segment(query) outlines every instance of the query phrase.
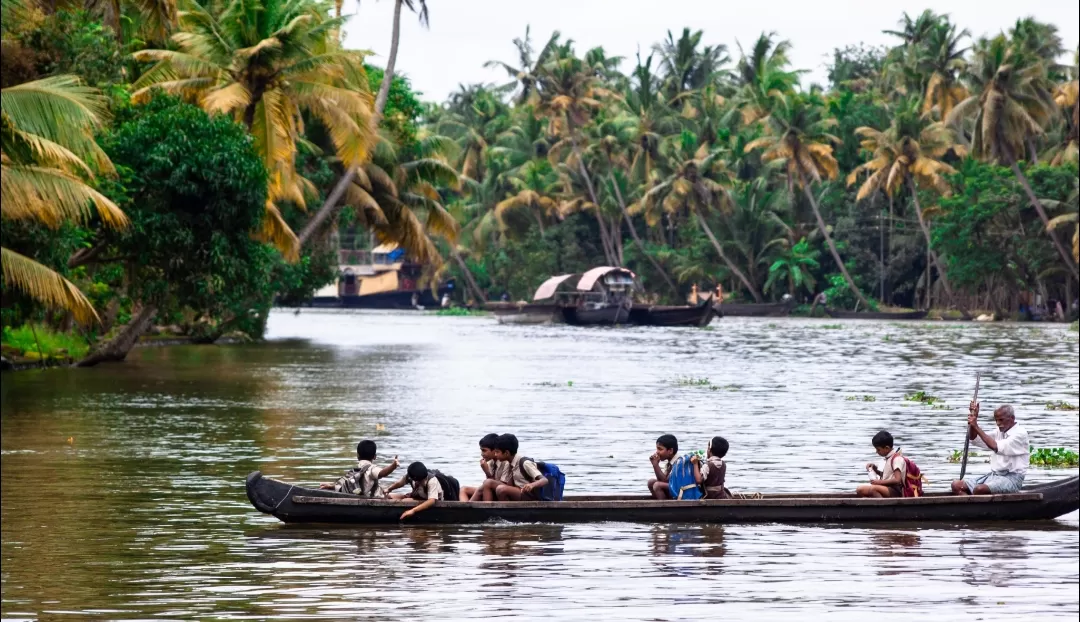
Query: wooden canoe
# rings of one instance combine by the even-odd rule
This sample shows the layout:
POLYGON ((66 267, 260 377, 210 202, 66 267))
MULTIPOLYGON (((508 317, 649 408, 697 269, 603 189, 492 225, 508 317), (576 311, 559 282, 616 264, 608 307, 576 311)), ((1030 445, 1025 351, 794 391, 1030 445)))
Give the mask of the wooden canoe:
POLYGON ((501 306, 494 309, 494 314, 499 323, 510 324, 541 324, 558 323, 563 321, 562 307, 553 303, 505 304, 505 306, 501 306))
POLYGON ((927 315, 929 311, 887 312, 862 312, 838 310, 826 307, 825 311, 829 316, 838 319, 859 319, 882 320, 919 320, 924 319, 927 315))
POLYGON ((595 308, 589 308, 578 306, 565 306, 562 310, 565 323, 575 326, 605 326, 625 324, 629 315, 630 309, 630 304, 611 304, 595 308))
POLYGON ((795 305, 793 301, 784 303, 722 303, 714 306, 719 315, 730 317, 781 317, 788 316, 795 305))
POLYGON ((670 306, 648 305, 634 305, 630 312, 628 322, 633 325, 666 327, 681 326, 693 326, 702 327, 708 325, 716 314, 714 308, 706 302, 697 306, 670 306))
MULTIPOLYGON (((988 521, 1049 520, 1080 509, 1080 480, 1077 476, 1041 485, 1031 486, 1016 494, 959 497, 936 492, 920 498, 868 499, 845 493, 766 495, 759 499, 680 501, 655 501, 643 496, 569 496, 560 502, 438 502, 435 506, 409 520, 418 523, 481 523, 493 520, 518 522, 573 523, 606 521, 656 523, 794 523, 929 522, 961 524, 988 521)), ((304 488, 265 477, 258 471, 249 474, 246 484, 248 498, 256 509, 288 523, 398 524, 401 513, 415 502, 365 499, 331 491, 304 488)))

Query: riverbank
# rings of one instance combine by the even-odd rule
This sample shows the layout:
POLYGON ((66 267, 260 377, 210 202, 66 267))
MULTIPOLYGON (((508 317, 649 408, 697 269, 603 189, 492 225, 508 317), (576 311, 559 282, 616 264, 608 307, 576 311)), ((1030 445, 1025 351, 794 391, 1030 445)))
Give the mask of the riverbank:
MULTIPOLYGON (((3 335, 14 339, 0 343, 0 371, 24 371, 28 370, 75 366, 90 350, 90 345, 82 338, 66 333, 59 333, 40 327, 35 327, 36 339, 29 343, 18 333, 6 329, 3 335)), ((211 342, 170 331, 168 327, 155 327, 151 334, 141 336, 132 349, 139 348, 196 345, 233 345, 252 341, 249 337, 241 332, 223 336, 211 342)))

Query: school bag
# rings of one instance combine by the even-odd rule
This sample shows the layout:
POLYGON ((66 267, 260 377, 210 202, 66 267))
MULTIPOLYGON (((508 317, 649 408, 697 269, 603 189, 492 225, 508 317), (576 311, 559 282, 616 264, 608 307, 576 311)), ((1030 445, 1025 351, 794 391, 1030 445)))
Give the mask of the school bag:
POLYGON ((902 454, 898 451, 896 455, 902 458, 905 462, 906 467, 904 480, 901 485, 902 497, 919 497, 923 496, 923 485, 927 480, 921 473, 920 469, 913 461, 902 454))
POLYGON ((703 491, 696 481, 694 476, 693 465, 690 459, 693 454, 687 454, 677 458, 673 461, 668 480, 669 489, 673 497, 678 500, 699 500, 703 498, 703 491))
POLYGON ((529 461, 534 462, 541 475, 549 481, 545 486, 536 490, 539 500, 544 501, 562 501, 565 483, 565 476, 561 471, 558 466, 553 463, 533 460, 530 458, 522 458, 519 464, 519 469, 523 477, 527 479, 528 477, 523 468, 524 462, 529 461))
POLYGON ((432 470, 431 474, 435 476, 443 490, 445 501, 459 501, 460 485, 458 480, 452 476, 444 474, 438 470, 432 470))
POLYGON ((370 490, 364 490, 364 479, 367 472, 373 467, 370 463, 361 468, 346 471, 344 475, 337 480, 336 484, 340 491, 349 494, 372 498, 379 485, 377 480, 372 486, 370 490))

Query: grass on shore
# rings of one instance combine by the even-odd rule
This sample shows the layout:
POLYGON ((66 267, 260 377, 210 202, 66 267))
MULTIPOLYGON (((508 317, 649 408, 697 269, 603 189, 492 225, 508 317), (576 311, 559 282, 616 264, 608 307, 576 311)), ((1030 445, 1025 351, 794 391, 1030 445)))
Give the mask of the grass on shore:
POLYGON ((18 353, 21 358, 33 360, 50 359, 79 359, 85 357, 89 350, 89 344, 78 334, 56 332, 43 325, 32 325, 27 324, 16 328, 8 327, 3 328, 1 341, 6 352, 18 353))

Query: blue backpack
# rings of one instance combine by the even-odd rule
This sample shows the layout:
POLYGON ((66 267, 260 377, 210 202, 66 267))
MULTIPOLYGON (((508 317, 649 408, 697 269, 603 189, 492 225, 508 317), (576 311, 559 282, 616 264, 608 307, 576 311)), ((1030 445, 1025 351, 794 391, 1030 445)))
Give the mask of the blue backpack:
POLYGON ((549 481, 543 488, 537 489, 537 495, 541 501, 562 501, 565 482, 565 476, 561 471, 557 465, 547 462, 532 460, 531 458, 523 458, 518 464, 523 476, 525 476, 523 465, 525 461, 533 461, 542 476, 549 481))
POLYGON ((694 477, 693 466, 690 460, 692 454, 688 454, 679 457, 673 461, 668 481, 670 491, 673 497, 678 500, 698 500, 703 498, 703 492, 694 477))

